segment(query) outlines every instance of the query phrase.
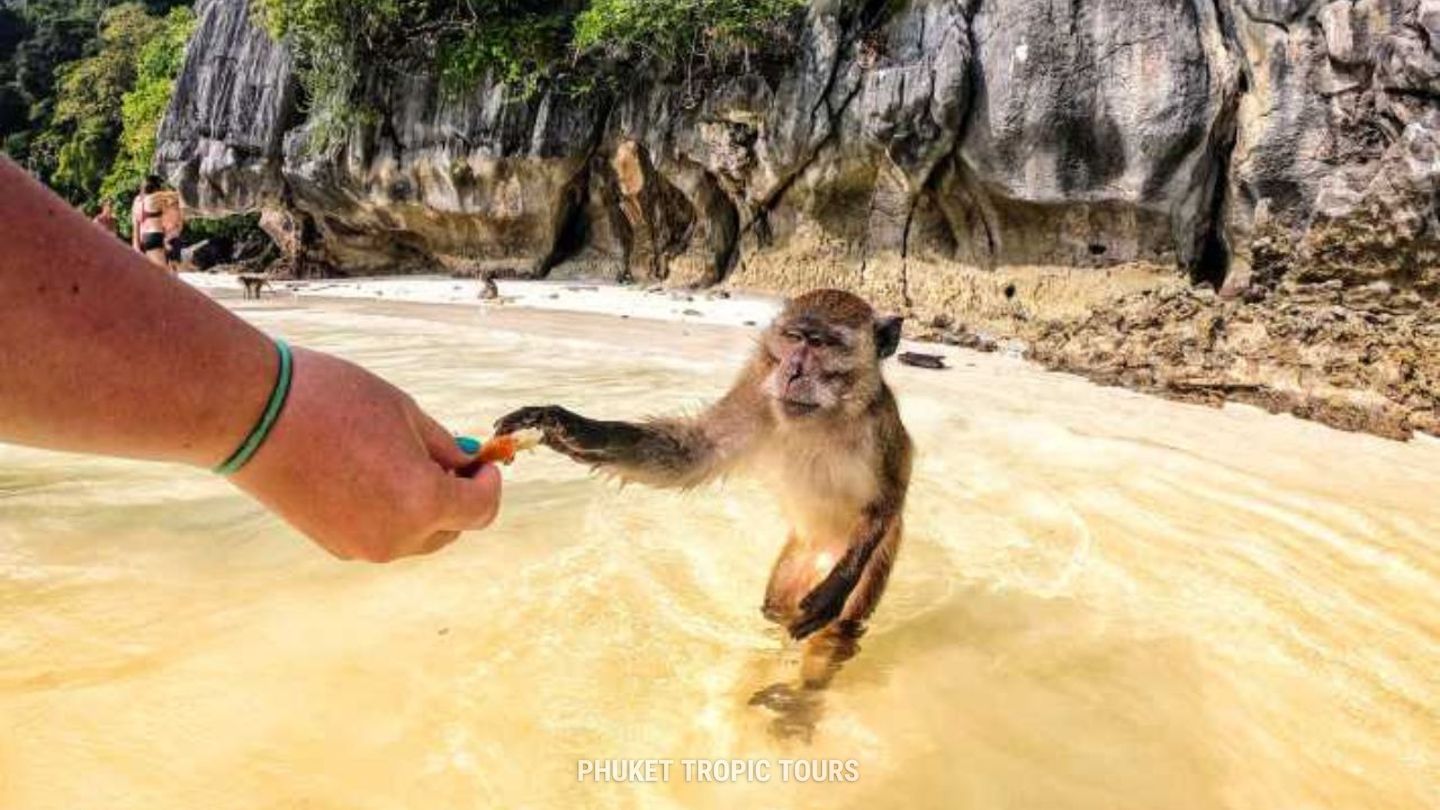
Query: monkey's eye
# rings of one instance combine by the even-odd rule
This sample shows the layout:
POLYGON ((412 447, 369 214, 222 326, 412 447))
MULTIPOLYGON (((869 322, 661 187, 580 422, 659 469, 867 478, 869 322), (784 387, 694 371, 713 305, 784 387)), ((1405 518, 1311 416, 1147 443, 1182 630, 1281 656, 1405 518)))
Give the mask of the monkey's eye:
POLYGON ((782 337, 787 341, 793 343, 802 342, 805 340, 805 336, 797 330, 786 330, 782 332, 782 337))

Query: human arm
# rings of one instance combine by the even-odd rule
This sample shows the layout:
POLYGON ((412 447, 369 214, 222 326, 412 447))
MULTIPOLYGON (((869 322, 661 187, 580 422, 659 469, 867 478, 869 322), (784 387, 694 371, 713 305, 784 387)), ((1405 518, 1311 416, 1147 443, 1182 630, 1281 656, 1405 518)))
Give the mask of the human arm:
MULTIPOLYGON (((8 160, 0 163, 0 364, 0 441, 71 451, 181 463, 210 468, 226 458, 248 434, 267 402, 277 374, 278 361, 272 340, 199 292, 153 269, 138 256, 115 244, 8 160)), ((338 556, 381 561, 440 548, 462 530, 487 526, 499 508, 500 478, 493 466, 466 480, 450 474, 472 458, 457 448, 452 437, 403 393, 360 368, 321 353, 297 350, 291 395, 267 442, 232 481, 338 556)))

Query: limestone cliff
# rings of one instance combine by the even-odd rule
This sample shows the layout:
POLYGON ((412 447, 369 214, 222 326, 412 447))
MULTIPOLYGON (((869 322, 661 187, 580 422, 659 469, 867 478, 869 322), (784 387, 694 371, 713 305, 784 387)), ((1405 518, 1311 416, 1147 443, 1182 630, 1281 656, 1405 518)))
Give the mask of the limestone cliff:
POLYGON ((953 324, 1026 336, 1047 363, 1174 394, 1262 391, 1248 399, 1390 434, 1437 429, 1434 308, 1440 292, 1436 193, 1440 158, 1440 0, 911 0, 902 4, 814 0, 785 64, 695 85, 639 80, 618 95, 529 95, 489 82, 458 98, 442 93, 434 76, 415 75, 370 86, 377 117, 328 154, 312 154, 288 54, 251 24, 245 0, 207 0, 160 138, 159 163, 193 205, 214 214, 259 209, 298 263, 350 272, 479 271, 788 289, 825 284, 852 288, 944 331, 953 324), (1221 306, 1277 311, 1370 302, 1407 322, 1405 357, 1382 382, 1335 368, 1368 368, 1376 343, 1320 358, 1249 362, 1282 351, 1295 334, 1257 315, 1234 362, 1218 362, 1213 348, 1187 342, 1199 318, 1184 305, 1192 281, 1224 291, 1221 306), (1315 397, 1345 410, 1387 409, 1382 426, 1313 406, 1315 397), (1110 313, 1154 309, 1150 327, 1117 329, 1110 313), (1160 360, 1145 347, 1168 339, 1187 346, 1160 360), (1150 366, 1148 377, 1114 369, 1150 366))

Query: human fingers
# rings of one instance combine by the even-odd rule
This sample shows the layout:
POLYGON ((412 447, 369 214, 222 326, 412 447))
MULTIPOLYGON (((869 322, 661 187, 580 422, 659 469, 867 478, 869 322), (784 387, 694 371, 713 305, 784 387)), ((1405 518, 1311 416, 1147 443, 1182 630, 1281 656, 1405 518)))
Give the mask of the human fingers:
POLYGON ((498 467, 488 464, 480 467, 473 477, 446 476, 440 483, 441 491, 441 529, 453 531, 479 530, 487 527, 497 518, 500 508, 503 490, 502 477, 498 467))

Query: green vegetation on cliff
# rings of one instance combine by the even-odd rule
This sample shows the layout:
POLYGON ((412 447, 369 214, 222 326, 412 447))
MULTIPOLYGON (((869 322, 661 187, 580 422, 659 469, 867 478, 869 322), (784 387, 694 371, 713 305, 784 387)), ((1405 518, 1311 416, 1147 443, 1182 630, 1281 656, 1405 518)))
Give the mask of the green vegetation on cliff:
POLYGON ((252 0, 256 13, 272 35, 285 40, 295 54, 308 105, 314 147, 321 148, 340 139, 349 126, 369 114, 362 98, 365 77, 412 69, 435 71, 450 92, 464 92, 489 75, 530 92, 547 85, 578 93, 640 73, 677 73, 691 78, 772 53, 789 42, 807 0, 568 0, 561 2, 507 0, 252 0))
POLYGON ((102 199, 122 199, 134 193, 152 161, 157 129, 166 107, 195 18, 187 3, 37 0, 19 8, 0 8, 0 135, 7 153, 76 204, 94 210, 102 199))
MULTIPOLYGON (((349 128, 369 116, 364 83, 408 70, 434 72, 449 92, 464 93, 489 76, 530 93, 547 86, 579 94, 642 74, 677 74, 691 80, 774 53, 791 42, 805 0, 250 0, 258 21, 295 52, 316 148, 342 139, 349 128)), ((104 199, 121 200, 134 193, 153 160, 156 132, 167 106, 196 17, 183 0, 35 0, 22 4, 0 2, 0 141, 4 151, 77 205, 93 211, 104 199)))
POLYGON ((169 104, 175 81, 183 64, 185 46, 195 26, 194 14, 187 8, 177 8, 170 11, 157 32, 138 50, 135 62, 135 80, 132 88, 123 95, 121 107, 121 127, 117 154, 101 187, 101 198, 114 199, 126 196, 138 189, 153 162, 158 131, 169 104))
POLYGON ((578 54, 597 54, 619 63, 682 66, 687 70, 730 62, 763 52, 786 41, 798 11, 807 4, 802 0, 593 0, 575 19, 572 47, 578 54))

